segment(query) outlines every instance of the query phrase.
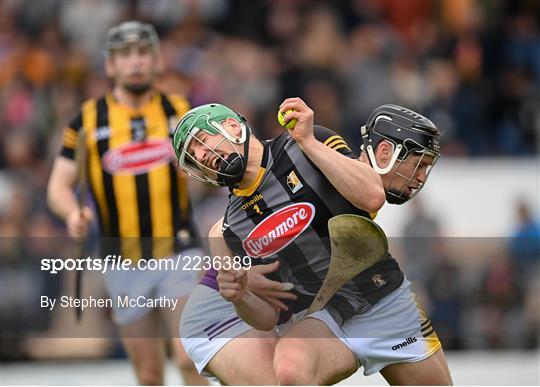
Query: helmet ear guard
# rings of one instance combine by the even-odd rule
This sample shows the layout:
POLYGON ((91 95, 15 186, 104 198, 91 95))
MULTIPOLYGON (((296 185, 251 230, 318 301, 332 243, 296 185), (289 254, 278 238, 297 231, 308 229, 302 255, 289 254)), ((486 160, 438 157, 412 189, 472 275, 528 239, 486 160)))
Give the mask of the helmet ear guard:
MULTIPOLYGON (((370 144, 366 146, 362 145, 361 148, 362 150, 367 152, 370 162, 373 168, 377 173, 382 175, 388 173, 393 167, 400 154, 403 147, 402 144, 397 144, 391 143, 394 149, 392 156, 387 166, 383 168, 378 165, 374 151, 373 146, 370 144)), ((363 134, 368 132, 365 126, 362 126, 361 131, 363 134)))

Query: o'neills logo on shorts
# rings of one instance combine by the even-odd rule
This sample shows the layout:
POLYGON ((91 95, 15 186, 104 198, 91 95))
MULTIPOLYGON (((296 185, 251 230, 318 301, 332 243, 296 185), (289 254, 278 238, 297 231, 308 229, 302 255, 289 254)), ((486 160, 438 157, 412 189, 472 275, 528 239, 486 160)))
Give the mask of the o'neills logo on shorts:
POLYGON ((156 167, 168 164, 174 157, 173 150, 168 140, 148 140, 141 142, 135 142, 107 151, 103 157, 103 168, 108 172, 112 174, 140 174, 145 173, 156 167))
POLYGON ((393 346, 392 349, 392 350, 396 350, 412 344, 416 342, 418 342, 417 341, 416 337, 409 337, 403 342, 393 346))
POLYGON ((296 239, 311 223, 315 214, 315 208, 311 203, 298 203, 287 206, 274 213, 265 219, 252 230, 243 242, 243 247, 247 254, 254 258, 264 258, 272 255, 280 251, 296 239))

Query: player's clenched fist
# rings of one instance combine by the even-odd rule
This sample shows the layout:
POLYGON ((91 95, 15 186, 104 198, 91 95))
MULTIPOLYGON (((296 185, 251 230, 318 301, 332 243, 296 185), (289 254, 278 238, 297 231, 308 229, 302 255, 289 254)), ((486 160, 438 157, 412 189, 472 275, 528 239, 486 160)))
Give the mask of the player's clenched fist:
POLYGON ((284 121, 289 122, 294 119, 297 119, 293 129, 289 129, 290 135, 301 145, 305 140, 314 138, 313 129, 314 113, 301 98, 296 97, 294 98, 288 98, 283 101, 279 108, 279 112, 284 112, 284 121))
POLYGON ((244 269, 237 270, 231 269, 228 270, 224 269, 219 269, 217 279, 221 296, 228 301, 236 304, 237 303, 243 300, 246 291, 247 279, 247 271, 244 269))
POLYGON ((78 208, 70 213, 66 219, 66 223, 69 235, 74 238, 87 236, 89 230, 89 226, 93 219, 93 214, 91 209, 87 207, 83 207, 82 211, 78 208))

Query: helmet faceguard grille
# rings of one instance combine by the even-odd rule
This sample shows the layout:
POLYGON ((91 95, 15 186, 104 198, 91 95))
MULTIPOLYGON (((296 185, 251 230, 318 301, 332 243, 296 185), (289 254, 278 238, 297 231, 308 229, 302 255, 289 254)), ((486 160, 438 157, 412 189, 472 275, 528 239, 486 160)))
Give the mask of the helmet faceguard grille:
POLYGON ((159 38, 153 26, 149 24, 142 23, 137 21, 128 21, 109 29, 104 47, 106 56, 110 56, 112 52, 132 44, 141 45, 150 45, 155 47, 159 47, 159 38))

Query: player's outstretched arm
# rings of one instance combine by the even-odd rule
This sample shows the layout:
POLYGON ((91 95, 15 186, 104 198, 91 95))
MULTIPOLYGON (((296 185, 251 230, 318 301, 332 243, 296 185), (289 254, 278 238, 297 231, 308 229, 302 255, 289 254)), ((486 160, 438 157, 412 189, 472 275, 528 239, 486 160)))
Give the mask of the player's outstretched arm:
POLYGON ((302 148, 305 153, 323 173, 330 182, 337 190, 344 197, 356 207, 371 212, 375 212, 379 210, 385 202, 385 192, 379 175, 368 165, 362 163, 357 160, 349 158, 329 148, 315 139, 313 139, 304 144, 302 148))
POLYGON ((286 119, 297 119, 294 129, 289 129, 289 133, 296 141, 301 149, 322 172, 340 194, 358 208, 371 212, 379 211, 385 201, 385 193, 380 176, 368 165, 347 157, 331 149, 316 139, 313 130, 313 124, 314 112, 299 98, 289 98, 284 101, 280 107, 280 111, 285 112, 289 110, 295 111, 287 113, 286 119))
POLYGON ((59 156, 55 160, 47 189, 47 202, 49 207, 53 213, 66 222, 69 234, 73 237, 87 236, 89 225, 93 218, 92 212, 90 208, 85 206, 81 210, 78 205, 74 190, 77 181, 78 173, 75 161, 59 156))
POLYGON ((211 256, 215 259, 221 260, 221 263, 217 278, 221 296, 235 305, 236 312, 243 320, 254 328, 260 330, 271 330, 277 323, 279 316, 279 312, 274 309, 270 304, 257 296, 247 288, 248 277, 246 269, 236 270, 227 266, 224 257, 232 257, 233 254, 227 245, 222 233, 221 228, 223 220, 221 218, 211 229, 209 233, 209 245, 211 256))

